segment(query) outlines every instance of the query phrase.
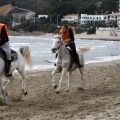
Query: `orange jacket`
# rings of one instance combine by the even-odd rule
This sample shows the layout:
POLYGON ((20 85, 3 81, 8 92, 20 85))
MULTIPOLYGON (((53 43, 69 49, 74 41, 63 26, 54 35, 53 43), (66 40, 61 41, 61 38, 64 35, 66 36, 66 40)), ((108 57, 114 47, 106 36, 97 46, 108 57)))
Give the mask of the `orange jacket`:
MULTIPOLYGON (((8 29, 6 25, 1 23, 0 24, 0 34, 1 32, 2 28, 4 25, 7 33, 8 36, 8 29)), ((3 35, 2 34, 2 36, 3 36, 3 35)))
POLYGON ((8 29, 6 25, 1 23, 0 24, 0 40, 1 42, 1 37, 4 36, 8 36, 8 29), (1 34, 2 28, 4 25, 6 32, 6 34, 1 34))
POLYGON ((59 31, 59 34, 62 35, 62 41, 68 44, 70 44, 72 41, 70 39, 69 31, 67 30, 65 33, 64 32, 62 32, 62 30, 59 31), (69 39, 68 41, 67 39, 69 39), (67 40, 67 41, 66 40, 67 40))

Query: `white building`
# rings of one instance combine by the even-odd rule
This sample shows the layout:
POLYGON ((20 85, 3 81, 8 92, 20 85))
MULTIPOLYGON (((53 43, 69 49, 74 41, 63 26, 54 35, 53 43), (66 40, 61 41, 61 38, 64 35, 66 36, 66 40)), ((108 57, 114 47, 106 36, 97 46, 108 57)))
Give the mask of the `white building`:
POLYGON ((64 16, 63 19, 60 20, 62 21, 75 22, 78 22, 79 16, 78 14, 67 14, 69 15, 64 16))
POLYGON ((42 17, 48 18, 48 15, 38 15, 38 18, 44 18, 42 17))
POLYGON ((118 26, 120 30, 120 0, 119 1, 119 8, 118 19, 118 26))
POLYGON ((81 14, 81 24, 89 24, 102 21, 107 22, 108 20, 108 15, 93 15, 81 14))
POLYGON ((111 14, 103 15, 93 15, 81 14, 81 24, 87 24, 91 23, 92 24, 93 23, 102 21, 106 23, 113 22, 117 22, 118 24, 118 13, 116 13, 112 12, 111 14))

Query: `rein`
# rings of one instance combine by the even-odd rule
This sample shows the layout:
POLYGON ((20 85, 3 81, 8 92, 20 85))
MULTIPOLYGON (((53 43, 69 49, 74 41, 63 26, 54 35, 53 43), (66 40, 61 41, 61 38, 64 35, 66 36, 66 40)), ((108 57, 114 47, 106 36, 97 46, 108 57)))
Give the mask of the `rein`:
MULTIPOLYGON (((59 46, 56 50, 60 49, 61 48, 63 44, 60 37, 56 37, 60 40, 61 44, 61 46, 59 46)), ((56 57, 57 58, 58 56, 61 60, 61 58, 57 52, 56 57)))

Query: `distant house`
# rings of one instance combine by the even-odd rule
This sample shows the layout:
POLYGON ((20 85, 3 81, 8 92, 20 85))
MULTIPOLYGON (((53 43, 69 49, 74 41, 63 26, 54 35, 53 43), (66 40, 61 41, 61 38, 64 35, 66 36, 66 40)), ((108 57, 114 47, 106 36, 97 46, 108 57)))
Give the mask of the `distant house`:
POLYGON ((20 8, 13 6, 10 4, 6 5, 5 5, 1 7, 0 8, 0 14, 4 15, 8 15, 11 14, 13 16, 12 25, 13 26, 21 24, 24 20, 34 20, 35 16, 35 12, 25 9, 20 8))
POLYGON ((38 18, 48 18, 48 15, 38 15, 38 18))
POLYGON ((108 15, 108 20, 112 22, 117 22, 118 18, 118 13, 111 12, 113 13, 109 14, 108 15))
POLYGON ((19 8, 15 7, 17 8, 13 8, 15 9, 11 10, 9 14, 12 14, 13 18, 13 21, 12 26, 14 26, 20 24, 26 20, 34 20, 35 16, 35 13, 31 11, 25 9, 19 8))
POLYGON ((78 22, 79 16, 78 14, 67 14, 69 15, 64 16, 63 19, 60 20, 62 21, 75 22, 78 22))

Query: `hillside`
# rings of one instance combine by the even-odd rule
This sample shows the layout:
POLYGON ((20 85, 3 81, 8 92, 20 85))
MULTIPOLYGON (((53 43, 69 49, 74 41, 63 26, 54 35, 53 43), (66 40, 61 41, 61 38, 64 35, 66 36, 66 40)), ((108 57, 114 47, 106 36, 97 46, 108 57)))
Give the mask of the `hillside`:
MULTIPOLYGON (((1 10, 0 14, 2 14, 0 18, 0 21, 10 26, 11 28, 10 22, 13 18, 12 19, 11 11, 9 12, 12 8, 11 6, 4 8, 6 9, 1 9, 4 5, 12 4, 11 5, 16 8, 21 8, 26 9, 32 11, 36 13, 35 15, 36 19, 38 15, 47 15, 50 17, 47 19, 40 19, 37 24, 34 24, 28 21, 26 21, 22 24, 19 26, 17 26, 11 30, 16 30, 21 29, 24 31, 35 31, 51 32, 56 31, 56 23, 57 21, 60 25, 61 23, 61 18, 66 15, 69 14, 76 14, 78 13, 79 15, 84 14, 106 14, 110 14, 113 12, 118 12, 118 0, 0 0, 0 12, 1 10), (2 15, 6 15, 7 16, 2 16, 2 15)), ((76 26, 75 22, 74 24, 73 22, 72 26, 76 26)), ((18 12, 16 11, 18 10, 14 9, 14 12, 18 12)))
POLYGON ((57 0, 16 0, 18 1, 12 0, 0 0, 0 6, 2 6, 6 4, 12 4, 19 7, 31 10, 36 11, 36 8, 38 8, 42 6, 43 8, 43 6, 48 7, 46 6, 52 5, 50 4, 54 2, 55 4, 57 0))
POLYGON ((59 21, 62 17, 63 18, 64 15, 76 13, 81 14, 109 14, 113 12, 118 12, 118 0, 86 0, 0 0, 0 6, 2 6, 8 4, 12 4, 14 6, 18 6, 16 7, 27 9, 32 11, 36 13, 36 16, 40 14, 43 14, 52 15, 52 19, 51 21, 55 22, 56 20, 56 16, 59 15, 59 21))
POLYGON ((86 2, 92 3, 96 3, 96 4, 102 0, 0 0, 0 6, 2 6, 6 4, 12 4, 16 6, 21 7, 26 9, 27 7, 27 9, 32 10, 35 12, 37 12, 39 8, 40 9, 47 8, 48 6, 51 7, 49 6, 53 7, 57 5, 59 5, 59 3, 63 3, 68 2, 69 4, 69 2, 73 4, 76 3, 77 3, 77 4, 85 1, 86 2))

